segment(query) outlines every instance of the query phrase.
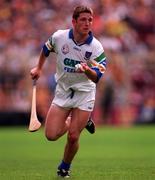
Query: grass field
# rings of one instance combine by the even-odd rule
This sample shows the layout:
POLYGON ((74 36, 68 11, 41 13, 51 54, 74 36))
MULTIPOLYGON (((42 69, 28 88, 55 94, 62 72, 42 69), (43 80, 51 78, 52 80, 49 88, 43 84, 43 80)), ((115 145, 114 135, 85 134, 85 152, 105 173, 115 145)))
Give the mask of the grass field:
MULTIPOLYGON (((125 128, 113 128, 111 127, 97 128, 97 132, 93 135, 88 134, 85 130, 83 133, 80 142, 81 146, 72 166, 72 177, 69 179, 78 180, 155 180, 155 126, 146 127, 125 128)), ((43 129, 34 133, 29 133, 25 127, 4 128, 0 127, 0 180, 57 180, 56 173, 56 169, 58 164, 61 159, 63 153, 63 149, 66 138, 65 136, 56 142, 50 142, 45 139, 43 129)))

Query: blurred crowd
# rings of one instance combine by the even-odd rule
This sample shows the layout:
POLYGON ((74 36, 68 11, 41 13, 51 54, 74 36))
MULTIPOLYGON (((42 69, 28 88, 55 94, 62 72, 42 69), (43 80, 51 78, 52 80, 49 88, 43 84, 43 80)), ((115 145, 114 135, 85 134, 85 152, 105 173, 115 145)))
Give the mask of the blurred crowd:
MULTIPOLYGON (((98 89, 96 99, 96 103, 93 115, 97 124, 131 125, 136 123, 147 122, 154 122, 155 120, 155 30, 155 0, 149 0, 75 0, 0 0, 0 111, 21 111, 30 112, 32 88, 32 84, 29 73, 31 68, 35 66, 37 62, 40 50, 43 44, 54 31, 71 27, 71 21, 73 9, 76 5, 83 4, 90 6, 94 11, 93 34, 102 42, 108 61, 107 70, 104 76, 97 86, 98 89)), ((44 118, 52 99, 55 86, 54 76, 55 70, 55 55, 50 55, 44 67, 44 71, 38 82, 37 97, 37 108, 39 114, 44 118)))

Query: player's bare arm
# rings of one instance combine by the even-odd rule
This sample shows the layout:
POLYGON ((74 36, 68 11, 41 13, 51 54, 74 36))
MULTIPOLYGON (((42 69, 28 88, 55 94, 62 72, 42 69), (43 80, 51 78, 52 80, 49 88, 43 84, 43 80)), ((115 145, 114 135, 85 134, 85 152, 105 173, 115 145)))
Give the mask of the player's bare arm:
POLYGON ((42 49, 40 53, 39 60, 37 66, 31 70, 30 74, 31 74, 32 79, 38 79, 40 77, 43 65, 45 61, 46 57, 44 54, 43 49, 42 49))
POLYGON ((96 72, 89 67, 86 63, 81 63, 76 65, 76 70, 77 72, 81 72, 85 73, 85 74, 88 78, 89 79, 93 81, 95 84, 97 82, 98 78, 96 72))
POLYGON ((88 67, 87 67, 84 73, 85 73, 87 77, 95 83, 99 80, 98 79, 97 75, 95 71, 88 67))

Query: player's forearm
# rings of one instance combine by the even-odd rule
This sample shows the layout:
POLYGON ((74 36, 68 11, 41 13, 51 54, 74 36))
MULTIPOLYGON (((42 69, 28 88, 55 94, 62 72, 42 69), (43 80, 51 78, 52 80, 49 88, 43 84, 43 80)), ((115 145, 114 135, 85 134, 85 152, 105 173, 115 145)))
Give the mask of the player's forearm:
POLYGON ((95 83, 99 80, 98 79, 96 72, 90 68, 89 68, 83 73, 85 73, 87 77, 95 83))
POLYGON ((41 50, 38 63, 37 66, 38 69, 41 70, 44 64, 46 58, 44 54, 43 50, 41 50))
POLYGON ((86 76, 95 83, 97 83, 99 79, 98 77, 98 73, 93 69, 92 69, 85 63, 79 63, 81 64, 76 64, 75 67, 76 72, 81 72, 85 73, 86 76))

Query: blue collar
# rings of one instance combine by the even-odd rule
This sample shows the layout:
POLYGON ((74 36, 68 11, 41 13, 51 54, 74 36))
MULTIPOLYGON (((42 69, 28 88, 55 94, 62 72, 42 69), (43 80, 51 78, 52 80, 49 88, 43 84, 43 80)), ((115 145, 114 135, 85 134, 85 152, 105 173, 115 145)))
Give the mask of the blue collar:
MULTIPOLYGON (((85 42, 79 45, 80 46, 84 44, 88 44, 88 45, 92 42, 93 38, 93 35, 91 31, 90 30, 89 35, 85 42)), ((73 29, 70 29, 69 34, 69 38, 73 40, 76 45, 77 45, 77 44, 74 39, 73 33, 73 29)))

